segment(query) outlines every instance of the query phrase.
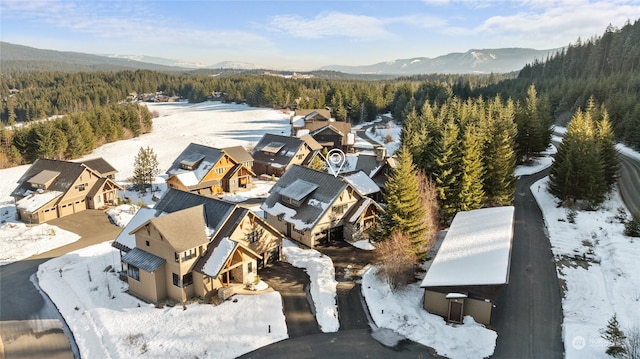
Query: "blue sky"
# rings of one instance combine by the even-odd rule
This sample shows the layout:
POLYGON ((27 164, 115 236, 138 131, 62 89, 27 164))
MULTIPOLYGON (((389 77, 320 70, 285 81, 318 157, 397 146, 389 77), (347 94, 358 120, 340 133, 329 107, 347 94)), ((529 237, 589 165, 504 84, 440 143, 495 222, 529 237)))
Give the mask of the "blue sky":
POLYGON ((80 1, 0 0, 0 40, 39 48, 100 54, 139 55, 162 57, 202 65, 211 65, 223 61, 241 61, 276 69, 309 70, 325 65, 366 65, 384 61, 418 57, 435 57, 452 52, 464 52, 470 49, 521 47, 540 49, 556 48, 603 33, 608 24, 621 28, 628 19, 632 22, 640 19, 640 0, 564 0, 481 1, 463 0, 386 1, 182 1, 176 0, 80 1))

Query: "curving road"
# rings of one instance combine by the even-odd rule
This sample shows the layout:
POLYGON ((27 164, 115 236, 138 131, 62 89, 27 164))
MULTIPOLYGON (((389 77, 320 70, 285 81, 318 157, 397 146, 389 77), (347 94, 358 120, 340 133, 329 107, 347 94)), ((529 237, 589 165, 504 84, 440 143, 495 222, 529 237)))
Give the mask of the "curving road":
POLYGON ((497 328, 498 336, 493 358, 549 358, 562 358, 564 349, 562 341, 562 330, 561 325, 563 317, 560 288, 549 240, 546 235, 543 217, 530 189, 533 183, 548 175, 548 170, 529 176, 523 176, 518 179, 514 201, 515 210, 514 219, 515 223, 508 285, 502 288, 495 301, 496 309, 492 323, 497 328))
POLYGON ((640 160, 637 159, 622 153, 619 154, 620 166, 620 171, 618 181, 618 185, 622 199, 630 213, 635 214, 640 214, 640 160))

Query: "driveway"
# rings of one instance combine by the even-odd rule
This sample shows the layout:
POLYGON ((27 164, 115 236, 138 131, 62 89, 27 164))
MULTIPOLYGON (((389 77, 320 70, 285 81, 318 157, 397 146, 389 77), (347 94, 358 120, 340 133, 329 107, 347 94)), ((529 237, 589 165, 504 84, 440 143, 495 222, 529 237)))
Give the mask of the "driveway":
POLYGON ((285 262, 277 262, 266 268, 260 270, 259 274, 262 280, 274 289, 280 293, 283 301, 283 308, 289 337, 291 338, 322 333, 315 318, 314 310, 312 307, 309 290, 310 284, 310 279, 304 270, 293 266, 285 262))
POLYGON ((564 349, 561 336, 562 332, 561 325, 563 317, 561 302, 560 288, 549 240, 546 234, 542 214, 530 190, 530 186, 536 181, 548 175, 548 170, 534 175, 521 177, 517 182, 514 204, 515 208, 515 223, 509 282, 507 286, 503 287, 497 297, 493 323, 497 329, 498 337, 493 357, 509 359, 514 358, 562 358, 564 349))
POLYGON ((71 337, 59 313, 48 297, 37 289, 29 279, 34 278, 40 264, 52 258, 95 244, 114 239, 122 229, 110 223, 104 210, 87 210, 72 215, 50 221, 48 223, 82 236, 78 241, 36 256, 0 267, 0 337, 4 345, 4 354, 6 358, 43 358, 42 352, 50 349, 49 358, 72 358, 78 355, 77 347, 61 334, 62 329, 71 337))

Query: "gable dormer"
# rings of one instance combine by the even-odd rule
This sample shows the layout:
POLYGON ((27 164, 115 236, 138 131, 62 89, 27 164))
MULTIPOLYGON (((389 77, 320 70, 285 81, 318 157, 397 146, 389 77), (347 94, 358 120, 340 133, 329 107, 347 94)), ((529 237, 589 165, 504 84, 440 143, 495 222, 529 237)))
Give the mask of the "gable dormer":
POLYGON ((292 205, 298 208, 310 194, 319 187, 318 185, 305 181, 301 179, 296 179, 295 181, 285 188, 280 191, 280 197, 282 202, 292 205))
POLYGON ((60 172, 48 170, 43 170, 28 180, 28 182, 34 190, 47 190, 53 182, 60 174, 60 172))
POLYGON ((270 142, 268 145, 264 146, 261 150, 265 155, 274 156, 285 146, 285 144, 281 142, 270 142))
POLYGON ((186 170, 192 171, 196 169, 198 167, 205 157, 204 155, 196 152, 190 154, 186 157, 180 161, 180 168, 186 170))

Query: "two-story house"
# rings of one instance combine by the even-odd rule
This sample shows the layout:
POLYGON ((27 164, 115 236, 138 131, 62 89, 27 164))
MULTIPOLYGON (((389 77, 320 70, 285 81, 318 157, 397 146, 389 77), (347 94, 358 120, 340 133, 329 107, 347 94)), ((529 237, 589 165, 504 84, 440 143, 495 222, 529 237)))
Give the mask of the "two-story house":
POLYGON ((252 188, 252 179, 255 175, 251 168, 253 160, 249 153, 240 146, 219 149, 198 144, 190 143, 176 159, 166 173, 169 177, 166 182, 169 187, 201 194, 215 194, 223 192, 232 192, 246 190, 252 188))
POLYGON ((330 116, 330 111, 325 109, 317 109, 313 110, 296 110, 290 121, 291 125, 291 136, 298 137, 305 135, 310 135, 321 145, 328 150, 334 149, 340 149, 346 153, 352 152, 355 144, 355 135, 352 131, 351 124, 343 121, 337 121, 330 116))
POLYGON ((345 239, 350 240, 356 236, 367 232, 369 228, 375 224, 382 209, 375 201, 359 191, 356 186, 340 176, 336 176, 295 165, 290 168, 278 181, 272 188, 269 195, 261 207, 264 211, 268 222, 286 236, 312 248, 317 245, 328 241, 345 239))
POLYGON ((116 170, 101 157, 83 162, 74 162, 46 159, 37 159, 29 168, 18 181, 18 185, 11 195, 15 200, 18 218, 26 223, 36 224, 82 211, 88 209, 96 209, 117 203, 118 191, 123 189, 114 180, 116 170))
POLYGON ((264 174, 268 175, 281 176, 290 168, 295 165, 300 165, 305 166, 311 163, 314 157, 319 154, 322 148, 311 136, 293 137, 266 133, 256 145, 252 153, 254 160, 253 171, 259 175, 264 174))
POLYGON ((253 282, 259 269, 269 263, 280 259, 282 234, 253 212, 234 204, 188 192, 170 189, 160 200, 153 209, 141 208, 111 245, 121 251, 121 260, 126 270, 131 294, 151 302, 158 302, 167 299, 182 301, 195 296, 208 300, 215 295, 224 299, 233 294, 235 290, 253 282))

